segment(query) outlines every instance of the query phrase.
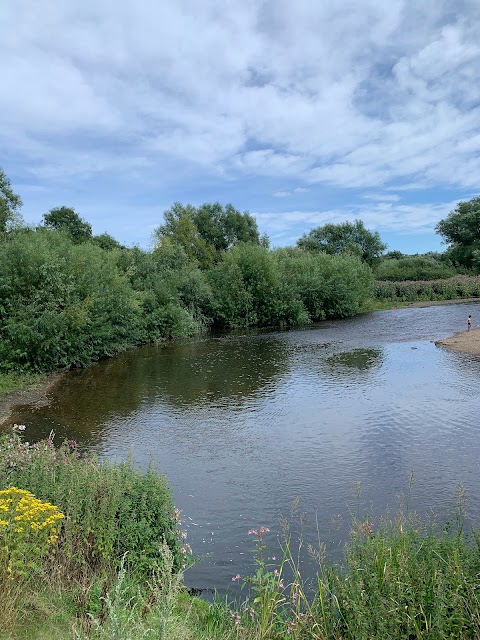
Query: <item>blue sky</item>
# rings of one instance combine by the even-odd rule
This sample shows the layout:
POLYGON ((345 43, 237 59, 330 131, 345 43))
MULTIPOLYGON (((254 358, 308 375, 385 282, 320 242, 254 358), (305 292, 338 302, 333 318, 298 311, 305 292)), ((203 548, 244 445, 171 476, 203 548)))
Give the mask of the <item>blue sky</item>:
POLYGON ((2 81, 0 95, 0 163, 24 201, 23 216, 29 222, 40 222, 42 214, 54 206, 69 205, 93 225, 94 234, 106 231, 124 243, 149 247, 153 230, 163 221, 163 212, 175 201, 194 204, 217 201, 251 212, 274 246, 290 245, 315 226, 359 218, 393 248, 409 253, 443 249, 441 238, 434 233, 435 224, 460 202, 480 193, 480 2, 476 0, 317 0, 104 0, 1 0, 0 5, 0 64, 2 81))

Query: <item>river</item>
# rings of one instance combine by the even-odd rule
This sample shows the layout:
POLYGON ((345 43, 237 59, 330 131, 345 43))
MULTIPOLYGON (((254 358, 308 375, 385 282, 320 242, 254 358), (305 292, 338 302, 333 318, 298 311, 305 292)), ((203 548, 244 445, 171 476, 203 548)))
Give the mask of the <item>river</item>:
POLYGON ((28 439, 46 437, 53 428, 57 440, 67 437, 76 439, 82 448, 119 460, 130 454, 143 467, 152 459, 167 475, 195 553, 204 558, 185 575, 190 586, 223 591, 232 586, 231 576, 252 569, 252 539, 247 530, 260 526, 270 527, 269 542, 275 549, 281 514, 289 517, 294 499, 298 497, 301 511, 306 513, 305 540, 315 543, 319 538, 335 551, 346 537, 351 514, 368 514, 375 526, 377 516, 388 508, 395 510, 408 487, 410 472, 415 470, 416 478, 411 505, 423 514, 433 509, 443 518, 453 507, 458 484, 466 486, 470 518, 480 521, 480 359, 435 347, 433 342, 465 328, 467 314, 472 313, 474 327, 480 324, 480 303, 374 312, 346 320, 326 322, 297 331, 268 331, 197 339, 140 348, 67 375, 51 392, 46 407, 16 406, 11 421, 26 424, 28 439))

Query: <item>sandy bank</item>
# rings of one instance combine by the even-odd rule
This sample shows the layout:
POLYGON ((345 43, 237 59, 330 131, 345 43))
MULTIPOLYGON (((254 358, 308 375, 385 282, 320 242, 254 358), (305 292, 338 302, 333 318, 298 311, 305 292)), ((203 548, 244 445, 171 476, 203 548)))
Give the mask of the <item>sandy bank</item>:
POLYGON ((454 335, 454 336, 446 339, 435 341, 436 346, 443 346, 453 350, 477 356, 480 356, 480 329, 473 329, 469 331, 464 331, 454 335))
POLYGON ((13 407, 17 405, 28 404, 35 406, 41 406, 48 403, 48 393, 57 383, 63 377, 64 373, 57 373, 48 377, 43 381, 27 388, 9 393, 0 393, 0 426, 7 424, 10 413, 13 407))

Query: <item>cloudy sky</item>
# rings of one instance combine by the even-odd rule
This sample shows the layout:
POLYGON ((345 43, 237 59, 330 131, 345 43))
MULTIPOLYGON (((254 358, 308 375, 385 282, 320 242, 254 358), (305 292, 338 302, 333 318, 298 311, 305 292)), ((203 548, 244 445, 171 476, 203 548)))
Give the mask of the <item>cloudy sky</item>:
POLYGON ((71 205, 93 225, 94 233, 108 232, 123 242, 148 247, 153 229, 163 221, 163 211, 175 201, 196 204, 217 201, 251 212, 274 246, 293 245, 298 237, 317 225, 361 218, 368 228, 378 230, 390 248, 410 253, 441 249, 441 240, 432 229, 459 202, 480 193, 480 2, 476 0, 120 0, 0 0, 0 164, 23 199, 25 220, 36 223, 52 206, 71 205))

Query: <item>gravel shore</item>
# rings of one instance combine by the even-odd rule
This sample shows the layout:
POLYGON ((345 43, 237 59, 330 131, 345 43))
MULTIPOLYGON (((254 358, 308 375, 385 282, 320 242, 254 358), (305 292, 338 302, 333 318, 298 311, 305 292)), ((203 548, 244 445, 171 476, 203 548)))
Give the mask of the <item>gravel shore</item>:
POLYGON ((469 331, 465 331, 458 333, 451 337, 446 339, 435 341, 436 346, 443 346, 456 351, 466 353, 471 355, 480 356, 480 329, 472 329, 469 331))

